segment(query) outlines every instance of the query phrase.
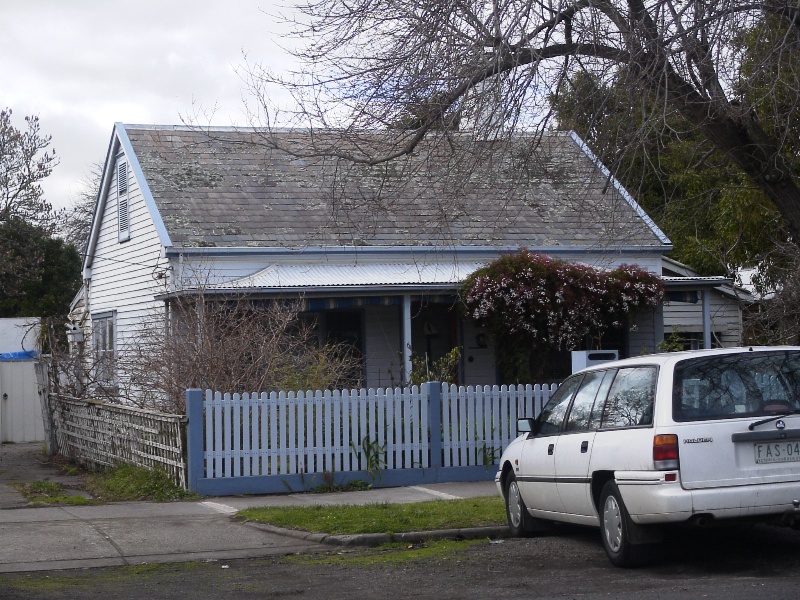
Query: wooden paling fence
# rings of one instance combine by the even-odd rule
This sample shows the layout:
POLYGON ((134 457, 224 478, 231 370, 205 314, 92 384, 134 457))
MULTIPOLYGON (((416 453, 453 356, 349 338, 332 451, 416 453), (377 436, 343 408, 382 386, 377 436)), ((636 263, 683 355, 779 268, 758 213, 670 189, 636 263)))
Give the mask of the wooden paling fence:
POLYGON ((125 463, 166 470, 178 484, 205 495, 287 492, 361 480, 377 487, 448 481, 472 481, 492 478, 502 449, 515 438, 517 417, 536 416, 557 386, 549 385, 464 387, 429 382, 419 387, 402 388, 239 394, 194 390, 187 391, 187 416, 171 415, 121 405, 48 394, 55 450, 93 469, 125 463))
POLYGON ((521 417, 536 417, 557 387, 556 385, 496 386, 483 386, 467 387, 442 384, 441 397, 443 466, 448 467, 495 464, 499 461, 502 451, 517 435, 517 419, 521 417))
POLYGON ((183 429, 186 418, 181 415, 171 415, 126 406, 95 401, 82 400, 51 394, 51 407, 59 452, 90 468, 101 468, 125 463, 150 468, 159 468, 167 472, 177 484, 186 487, 186 469, 184 456, 183 429))
POLYGON ((421 411, 421 395, 417 387, 405 390, 394 389, 229 394, 205 392, 205 470, 212 478, 352 471, 366 468, 370 455, 369 443, 380 449, 387 468, 401 468, 415 466, 428 466, 427 447, 427 415, 421 411))
POLYGON ((187 391, 189 487, 199 493, 213 495, 301 490, 325 483, 342 483, 364 478, 374 485, 403 485, 422 482, 487 479, 492 476, 501 451, 516 435, 516 420, 522 416, 536 416, 556 386, 459 387, 429 382, 420 387, 358 390, 231 394, 198 390, 187 391))

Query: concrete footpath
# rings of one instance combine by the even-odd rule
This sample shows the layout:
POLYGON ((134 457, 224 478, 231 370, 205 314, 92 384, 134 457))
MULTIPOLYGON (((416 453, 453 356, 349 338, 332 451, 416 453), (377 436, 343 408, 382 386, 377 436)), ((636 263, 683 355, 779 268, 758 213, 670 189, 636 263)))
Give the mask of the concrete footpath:
MULTIPOLYGON (((40 444, 5 444, 0 447, 0 572, 12 572, 128 565, 133 564, 261 557, 331 549, 329 544, 376 544, 387 540, 379 536, 365 536, 359 539, 305 534, 236 521, 231 517, 242 508, 258 506, 298 506, 348 504, 403 503, 439 499, 453 499, 496 495, 494 482, 451 483, 340 493, 206 498, 197 501, 160 503, 146 502, 115 503, 95 506, 26 507, 25 499, 7 483, 14 481, 56 480, 68 487, 77 486, 79 479, 62 475, 56 466, 45 463, 40 444)), ((448 533, 466 537, 503 535, 505 527, 448 533)), ((432 532, 429 537, 445 535, 441 532, 432 532)))

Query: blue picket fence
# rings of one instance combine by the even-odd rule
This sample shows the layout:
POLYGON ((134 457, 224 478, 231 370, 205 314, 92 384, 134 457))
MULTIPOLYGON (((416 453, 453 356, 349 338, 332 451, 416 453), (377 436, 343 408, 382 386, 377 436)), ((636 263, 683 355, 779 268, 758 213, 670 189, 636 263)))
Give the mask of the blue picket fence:
POLYGON ((419 387, 323 391, 233 394, 194 389, 187 391, 188 489, 204 495, 264 494, 307 490, 321 485, 342 485, 357 479, 378 487, 452 481, 479 481, 493 478, 501 451, 516 435, 517 417, 537 415, 557 386, 549 385, 461 387, 429 382, 419 387))

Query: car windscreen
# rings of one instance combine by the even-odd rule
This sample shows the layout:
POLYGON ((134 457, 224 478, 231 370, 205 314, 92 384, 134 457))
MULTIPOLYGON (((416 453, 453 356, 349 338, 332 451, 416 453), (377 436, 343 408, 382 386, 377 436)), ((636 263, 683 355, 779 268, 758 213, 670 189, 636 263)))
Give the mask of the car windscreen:
POLYGON ((776 351, 772 352, 754 352, 688 359, 677 364, 674 371, 673 390, 673 420, 678 421, 697 421, 729 418, 773 415, 800 409, 800 351, 776 351))

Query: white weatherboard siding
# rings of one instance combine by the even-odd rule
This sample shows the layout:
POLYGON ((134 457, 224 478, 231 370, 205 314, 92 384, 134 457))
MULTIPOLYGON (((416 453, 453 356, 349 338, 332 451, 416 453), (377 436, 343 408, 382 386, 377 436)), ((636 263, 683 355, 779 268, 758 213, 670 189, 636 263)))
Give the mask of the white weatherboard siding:
POLYGON ((658 345, 663 338, 662 329, 657 325, 660 321, 661 306, 654 309, 645 309, 636 313, 630 321, 628 335, 628 356, 632 357, 644 354, 648 354, 658 352, 658 345))
POLYGON ((401 383, 403 378, 401 370, 400 306, 367 306, 365 310, 365 356, 366 386, 371 387, 392 387, 401 383))
MULTIPOLYGON (((714 290, 711 294, 710 310, 712 335, 724 347, 739 346, 742 342, 741 335, 742 327, 740 306, 736 299, 714 290)), ((702 301, 699 297, 697 303, 680 302, 664 302, 664 320, 665 338, 673 332, 680 333, 695 333, 700 335, 702 340, 703 325, 702 308, 702 301)))
POLYGON ((154 299, 155 294, 165 291, 166 278, 157 278, 167 265, 166 260, 161 257, 161 244, 153 222, 134 176, 130 174, 128 187, 129 191, 130 239, 119 243, 117 219, 116 169, 115 169, 100 227, 92 270, 90 286, 90 315, 97 315, 115 312, 116 353, 123 353, 127 344, 138 335, 143 320, 152 315, 161 308, 162 304, 154 299))

